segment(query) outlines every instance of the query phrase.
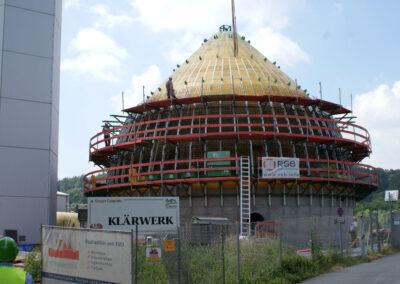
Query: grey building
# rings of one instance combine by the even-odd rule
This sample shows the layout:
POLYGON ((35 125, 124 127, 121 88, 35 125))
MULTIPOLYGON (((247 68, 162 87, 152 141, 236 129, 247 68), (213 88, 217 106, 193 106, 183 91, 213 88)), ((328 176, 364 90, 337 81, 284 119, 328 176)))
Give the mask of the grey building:
POLYGON ((0 0, 0 234, 11 234, 17 237, 19 243, 40 243, 40 224, 56 224, 58 143, 60 55, 62 0, 0 0))

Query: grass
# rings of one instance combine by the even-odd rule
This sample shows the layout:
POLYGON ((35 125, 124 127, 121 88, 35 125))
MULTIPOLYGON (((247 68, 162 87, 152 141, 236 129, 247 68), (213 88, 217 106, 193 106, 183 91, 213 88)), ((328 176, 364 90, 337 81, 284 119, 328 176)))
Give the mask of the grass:
MULTIPOLYGON (((314 241, 313 249, 311 258, 307 258, 297 255, 294 247, 283 243, 282 251, 282 266, 279 262, 279 241, 268 239, 240 240, 240 281, 238 281, 237 268, 237 241, 236 237, 226 238, 223 247, 221 241, 215 241, 205 245, 188 243, 182 244, 181 257, 181 283, 223 283, 223 260, 225 267, 225 283, 255 284, 260 283, 284 284, 297 283, 309 278, 328 272, 337 271, 350 266, 364 262, 360 257, 354 258, 345 253, 342 260, 338 250, 329 249, 326 253, 322 253, 319 241, 314 241)), ((145 254, 146 246, 139 244, 138 253, 138 283, 161 283, 178 283, 178 250, 162 253, 162 263, 147 263, 145 254)), ((25 264, 25 271, 31 274, 34 280, 40 280, 41 267, 40 254, 37 250, 28 255, 25 264)), ((385 246, 380 253, 374 252, 367 255, 365 262, 369 262, 389 254, 400 252, 400 250, 385 246)))

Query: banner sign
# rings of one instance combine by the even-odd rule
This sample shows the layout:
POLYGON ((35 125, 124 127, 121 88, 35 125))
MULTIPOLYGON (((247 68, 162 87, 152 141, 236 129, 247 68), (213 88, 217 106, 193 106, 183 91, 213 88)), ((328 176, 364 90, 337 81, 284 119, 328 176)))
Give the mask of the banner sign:
POLYGON ((127 232, 105 231, 58 227, 48 227, 42 226, 42 283, 62 284, 79 283, 107 284, 116 283, 126 283, 131 284, 131 253, 132 249, 131 244, 131 234, 127 232))
POLYGON ((88 197, 88 220, 90 228, 118 230, 135 230, 137 224, 139 232, 145 232, 170 231, 176 230, 179 226, 179 197, 88 197))
POLYGON ((299 158, 289 158, 267 157, 262 157, 262 178, 299 178, 300 174, 299 173, 299 158))

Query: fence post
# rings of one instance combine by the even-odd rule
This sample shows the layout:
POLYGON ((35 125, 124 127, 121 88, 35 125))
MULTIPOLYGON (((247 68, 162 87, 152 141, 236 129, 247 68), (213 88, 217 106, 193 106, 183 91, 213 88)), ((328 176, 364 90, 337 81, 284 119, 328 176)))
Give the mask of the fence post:
POLYGON ((138 225, 136 224, 135 241, 135 284, 139 283, 138 282, 137 280, 138 272, 138 225))
POLYGON ((362 260, 365 260, 365 242, 364 225, 364 221, 363 212, 361 216, 360 215, 361 221, 361 250, 362 260))
POLYGON ((240 276, 241 272, 240 263, 240 231, 240 224, 238 223, 236 227, 237 247, 237 270, 238 284, 240 281, 240 276))
POLYGON ((181 246, 180 233, 180 229, 178 226, 177 246, 178 250, 178 284, 182 283, 181 282, 181 272, 180 274, 181 270, 181 246))
POLYGON ((131 229, 131 283, 133 284, 134 282, 134 265, 133 248, 133 229, 131 229))
POLYGON ((225 240, 224 231, 224 225, 221 225, 221 240, 222 256, 222 283, 226 284, 225 283, 225 269, 224 252, 224 244, 225 240))
POLYGON ((370 242, 371 251, 374 251, 373 236, 373 230, 372 226, 373 228, 372 218, 372 214, 373 213, 369 212, 369 238, 368 238, 370 242))
POLYGON ((378 252, 382 251, 381 250, 381 244, 380 231, 379 220, 379 216, 377 212, 376 214, 376 226, 377 236, 377 240, 378 252))
POLYGON ((343 223, 339 222, 338 221, 339 229, 339 242, 340 256, 342 262, 343 260, 343 251, 342 236, 341 224, 343 223))
POLYGON ((279 228, 280 228, 279 239, 279 256, 280 266, 282 266, 282 233, 283 235, 282 229, 282 225, 280 225, 279 228))

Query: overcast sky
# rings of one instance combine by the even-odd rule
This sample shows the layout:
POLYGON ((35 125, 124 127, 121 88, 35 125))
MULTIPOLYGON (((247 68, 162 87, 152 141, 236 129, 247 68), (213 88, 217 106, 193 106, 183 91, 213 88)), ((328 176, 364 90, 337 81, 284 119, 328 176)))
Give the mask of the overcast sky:
MULTIPOLYGON (((109 119, 109 114, 121 114, 121 92, 125 92, 125 107, 133 106, 141 102, 143 84, 147 95, 172 73, 172 69, 183 62, 200 46, 203 39, 211 37, 222 24, 231 24, 230 0, 63 0, 63 11, 61 65, 59 160, 59 178, 83 174, 95 169, 88 159, 89 139, 101 130, 102 121, 109 119)), ((277 61, 282 71, 298 81, 302 88, 307 88, 311 96, 319 97, 319 87, 318 82, 322 82, 323 99, 339 103, 338 88, 341 88, 343 106, 350 108, 350 94, 353 94, 353 108, 358 124, 368 129, 372 137, 373 154, 363 162, 378 167, 400 169, 400 16, 400 1, 353 0, 349 1, 263 0, 236 0, 237 27, 239 35, 251 40, 251 44, 272 61, 277 61)))

